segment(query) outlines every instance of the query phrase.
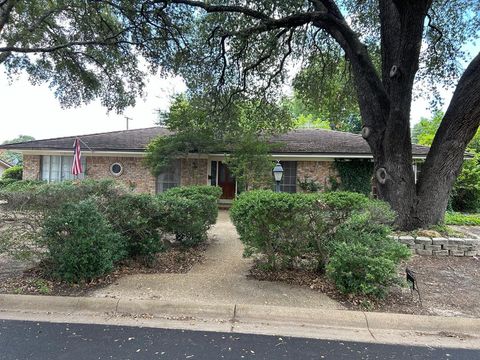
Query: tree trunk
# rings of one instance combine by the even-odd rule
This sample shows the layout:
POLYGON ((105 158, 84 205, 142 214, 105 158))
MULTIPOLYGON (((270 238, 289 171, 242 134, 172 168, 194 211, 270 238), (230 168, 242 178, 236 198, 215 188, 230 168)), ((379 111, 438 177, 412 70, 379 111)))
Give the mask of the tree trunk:
POLYGON ((418 182, 417 187, 417 203, 414 216, 414 227, 423 227, 442 222, 452 187, 460 171, 464 158, 466 147, 475 134, 480 124, 480 52, 469 65, 460 79, 451 101, 435 137, 418 182))

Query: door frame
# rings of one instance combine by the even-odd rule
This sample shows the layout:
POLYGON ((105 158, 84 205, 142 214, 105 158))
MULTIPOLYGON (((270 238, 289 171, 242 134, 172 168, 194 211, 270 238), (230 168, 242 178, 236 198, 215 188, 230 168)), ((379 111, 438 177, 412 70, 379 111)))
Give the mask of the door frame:
MULTIPOLYGON (((212 162, 215 161, 216 163, 216 171, 215 186, 220 186, 218 185, 219 169, 219 162, 223 162, 226 167, 225 161, 225 157, 216 156, 212 156, 208 158, 207 179, 208 185, 212 186, 211 182, 212 162)), ((234 187, 235 185, 234 198, 237 196, 238 192, 238 184, 236 179, 235 178, 234 187)), ((222 202, 229 202, 233 201, 233 199, 221 199, 222 202)))

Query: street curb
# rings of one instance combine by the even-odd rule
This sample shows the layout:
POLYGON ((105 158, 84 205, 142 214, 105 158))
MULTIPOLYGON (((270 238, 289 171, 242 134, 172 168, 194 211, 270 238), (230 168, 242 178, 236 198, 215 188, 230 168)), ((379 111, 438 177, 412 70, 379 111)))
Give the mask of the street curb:
POLYGON ((64 314, 93 314, 97 315, 114 314, 127 316, 132 315, 149 315, 156 318, 187 320, 191 319, 202 320, 213 320, 227 322, 271 324, 282 324, 292 326, 299 326, 312 325, 316 327, 335 328, 346 328, 372 331, 376 330, 385 331, 417 331, 435 333, 446 332, 444 333, 463 334, 478 337, 480 333, 480 318, 472 318, 431 316, 337 310, 258 305, 238 304, 227 305, 221 304, 181 303, 151 300, 118 299, 108 298, 76 297, 44 296, 0 294, 0 312, 64 314))

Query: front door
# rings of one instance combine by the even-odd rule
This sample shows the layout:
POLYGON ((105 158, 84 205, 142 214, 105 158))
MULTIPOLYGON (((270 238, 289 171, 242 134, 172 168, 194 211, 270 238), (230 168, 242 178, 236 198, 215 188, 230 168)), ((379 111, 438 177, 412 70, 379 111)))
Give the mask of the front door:
POLYGON ((235 195, 235 180, 232 176, 227 166, 220 161, 218 163, 218 184, 222 189, 223 193, 222 194, 221 199, 234 199, 235 195))

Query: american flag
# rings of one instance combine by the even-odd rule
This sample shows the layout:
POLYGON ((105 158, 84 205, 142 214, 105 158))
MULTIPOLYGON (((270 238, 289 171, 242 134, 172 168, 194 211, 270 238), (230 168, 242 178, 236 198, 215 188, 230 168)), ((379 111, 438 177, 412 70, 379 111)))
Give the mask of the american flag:
POLYGON ((72 167, 72 171, 71 169, 73 175, 77 176, 83 172, 81 161, 81 155, 80 140, 77 138, 73 144, 74 148, 74 155, 72 167))

